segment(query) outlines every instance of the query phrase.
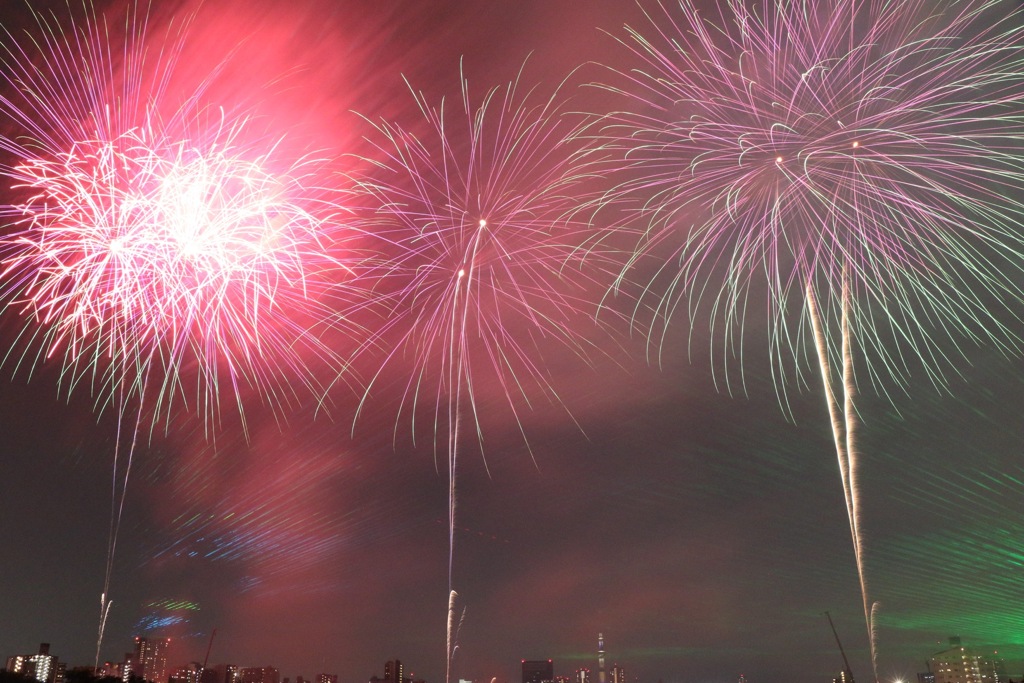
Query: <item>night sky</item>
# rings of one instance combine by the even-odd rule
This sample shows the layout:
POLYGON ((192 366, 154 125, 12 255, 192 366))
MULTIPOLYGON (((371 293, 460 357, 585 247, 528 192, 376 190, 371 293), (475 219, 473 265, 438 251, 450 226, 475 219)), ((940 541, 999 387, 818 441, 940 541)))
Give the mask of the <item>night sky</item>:
MULTIPOLYGON (((556 345, 538 351, 563 405, 541 399, 521 416, 526 443, 508 411, 503 390, 482 381, 476 398, 484 426, 484 453, 470 437, 459 464, 453 583, 466 610, 453 672, 459 678, 516 682, 521 659, 553 659, 556 675, 597 666, 597 633, 604 633, 608 659, 640 683, 730 683, 743 674, 750 683, 807 683, 831 680, 843 665, 824 613, 830 611, 859 681, 872 677, 860 593, 828 415, 813 365, 780 406, 770 370, 764 321, 751 321, 745 360, 743 381, 722 382, 704 326, 676 317, 660 353, 617 324, 579 331, 603 350, 584 363, 556 345)), ((135 634, 172 637, 171 666, 202 659, 215 627, 210 664, 275 665, 285 677, 337 673, 342 683, 364 682, 395 658, 428 683, 443 682, 448 598, 447 481, 444 447, 412 437, 407 416, 395 416, 403 366, 389 365, 352 431, 359 393, 339 382, 325 412, 313 404, 247 407, 248 439, 229 417, 207 437, 200 417, 184 415, 141 440, 128 484, 101 660, 121 660, 135 634)), ((1024 394, 1024 360, 966 342, 939 388, 920 371, 881 397, 867 385, 858 400, 866 570, 872 598, 878 601, 879 676, 886 681, 913 676, 952 634, 1007 654, 1010 677, 1021 677, 1024 636, 1021 398, 1024 394)), ((373 132, 360 117, 398 119, 418 115, 405 79, 431 101, 458 100, 460 63, 474 95, 510 81, 526 61, 524 81, 551 90, 578 65, 577 83, 602 79, 602 63, 628 68, 630 55, 615 42, 625 24, 646 26, 641 9, 626 0, 296 2, 209 0, 199 10, 177 73, 183 79, 236 48, 215 95, 245 100, 271 128, 280 118, 333 154, 367 154, 360 140, 373 132)), ((0 386, 0 548, 0 656, 34 652, 41 641, 70 666, 92 664, 110 519, 112 464, 118 429, 115 411, 96 409, 87 387, 62 393, 56 362, 30 375, 6 364, 0 386)), ((1 326, 8 345, 23 322, 10 310, 1 326)), ((605 94, 583 90, 586 107, 614 106, 605 94)), ((4 4, 6 21, 17 27, 31 20, 4 4)), ((369 353, 361 374, 373 375, 369 353)))

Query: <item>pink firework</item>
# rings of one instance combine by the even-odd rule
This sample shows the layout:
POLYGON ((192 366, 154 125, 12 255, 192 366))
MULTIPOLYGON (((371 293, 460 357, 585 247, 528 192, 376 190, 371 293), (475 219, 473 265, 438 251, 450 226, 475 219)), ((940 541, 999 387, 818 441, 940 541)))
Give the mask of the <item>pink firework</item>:
MULTIPOLYGON (((404 363, 411 369, 401 390, 400 413, 412 415, 414 437, 417 431, 416 419, 426 419, 433 443, 446 439, 449 492, 449 551, 454 545, 457 464, 466 432, 472 429, 482 450, 485 417, 504 404, 525 441, 523 414, 534 409, 536 400, 563 408, 550 370, 566 356, 582 364, 596 347, 581 331, 590 323, 586 298, 594 275, 581 271, 579 257, 588 226, 573 217, 588 186, 573 149, 571 120, 561 114, 559 95, 538 101, 535 92, 520 93, 518 82, 488 92, 480 104, 472 104, 465 79, 455 112, 444 101, 436 108, 421 94, 416 99, 423 121, 409 128, 386 122, 376 124, 377 170, 358 185, 370 203, 378 207, 368 228, 382 241, 386 256, 383 287, 390 317, 379 342, 388 351, 376 384, 392 366, 404 363), (496 385, 499 393, 482 409, 484 391, 496 385)), ((457 594, 452 588, 452 557, 450 553, 447 664, 450 677, 459 623, 457 594)))
POLYGON ((12 299, 34 323, 30 335, 47 357, 60 355, 71 387, 87 376, 100 376, 121 402, 129 395, 156 392, 158 413, 177 396, 189 402, 181 377, 184 368, 199 373, 199 392, 194 401, 207 412, 218 405, 218 394, 226 389, 238 396, 243 384, 265 395, 286 395, 289 378, 272 365, 284 361, 302 379, 301 356, 296 355, 307 334, 291 316, 314 306, 309 269, 326 267, 321 207, 294 198, 304 179, 293 171, 286 175, 268 173, 268 159, 234 147, 235 130, 217 135, 217 144, 200 150, 185 142, 149 141, 145 131, 131 131, 113 140, 84 140, 56 158, 24 160, 12 170, 16 188, 31 192, 15 209, 22 214, 7 240, 5 281, 14 285, 12 299))
POLYGON ((38 14, 28 53, 9 31, 0 52, 0 112, 9 127, 0 133, 0 175, 7 181, 9 198, 0 213, 6 225, 0 244, 3 266, 0 295, 6 307, 20 312, 26 321, 8 359, 31 372, 37 365, 59 359, 63 387, 68 393, 83 384, 118 414, 119 430, 114 456, 110 530, 96 652, 98 662, 108 612, 110 580, 132 458, 144 414, 168 426, 177 406, 201 414, 207 429, 219 426, 224 405, 238 414, 245 430, 243 403, 253 396, 275 408, 297 402, 303 389, 317 398, 323 394, 307 364, 326 363, 335 374, 339 357, 310 331, 317 325, 341 317, 325 303, 329 292, 344 291, 345 267, 330 255, 339 232, 339 202, 316 182, 325 165, 320 159, 290 155, 281 138, 257 134, 247 117, 204 104, 220 65, 206 65, 207 80, 189 87, 177 82, 175 70, 190 19, 168 23, 164 34, 157 32, 147 8, 130 3, 124 11, 100 16, 87 4, 82 22, 66 25, 38 14))
POLYGON ((179 401, 211 419, 227 397, 237 408, 248 393, 276 403, 295 395, 294 382, 312 385, 304 366, 307 355, 333 356, 308 333, 307 326, 333 313, 318 303, 331 279, 345 272, 330 256, 329 234, 341 212, 316 181, 324 162, 311 158, 288 159, 280 141, 253 134, 248 119, 199 106, 205 83, 176 108, 165 102, 180 41, 154 56, 146 49, 145 16, 129 9, 127 27, 141 31, 124 36, 123 52, 111 50, 105 20, 95 18, 65 33, 39 19, 48 51, 43 66, 9 47, 6 80, 14 94, 2 102, 9 115, 25 129, 0 141, 16 160, 2 169, 16 198, 6 209, 9 229, 3 240, 5 299, 31 321, 22 334, 23 363, 59 356, 68 390, 83 382, 103 389, 104 400, 123 409, 129 397, 150 398, 155 420, 179 401), (79 60, 87 68, 68 71, 79 60))
POLYGON ((449 430, 464 410, 471 419, 481 443, 484 436, 475 398, 484 385, 477 377, 483 372, 495 380, 519 430, 523 411, 532 409, 531 400, 541 397, 560 403, 543 356, 555 349, 584 361, 595 346, 581 331, 587 328, 595 273, 582 271, 580 243, 586 239, 588 226, 574 215, 588 188, 588 178, 582 174, 570 140, 573 127, 556 96, 538 100, 536 93, 520 93, 518 81, 487 93, 480 105, 472 105, 465 80, 456 112, 445 102, 435 108, 420 94, 416 99, 424 120, 408 129, 388 122, 376 123, 377 169, 359 182, 359 190, 375 209, 367 228, 381 241, 383 289, 390 317, 379 344, 391 348, 383 367, 405 360, 413 369, 403 391, 401 412, 426 411, 434 437, 449 430))

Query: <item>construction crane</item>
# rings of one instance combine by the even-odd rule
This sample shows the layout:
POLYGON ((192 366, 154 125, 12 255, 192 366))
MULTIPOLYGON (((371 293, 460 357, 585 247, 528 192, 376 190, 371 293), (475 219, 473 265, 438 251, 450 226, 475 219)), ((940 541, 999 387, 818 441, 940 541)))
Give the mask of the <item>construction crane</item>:
POLYGON ((853 675, 848 660, 829 612, 825 610, 825 613, 844 662, 844 673, 848 680, 843 683, 854 683, 853 675))
POLYGON ((217 632, 216 628, 212 629, 212 630, 208 646, 202 667, 202 672, 204 672, 199 675, 202 677, 203 673, 205 673, 208 664, 209 658, 212 648, 214 638, 217 632))

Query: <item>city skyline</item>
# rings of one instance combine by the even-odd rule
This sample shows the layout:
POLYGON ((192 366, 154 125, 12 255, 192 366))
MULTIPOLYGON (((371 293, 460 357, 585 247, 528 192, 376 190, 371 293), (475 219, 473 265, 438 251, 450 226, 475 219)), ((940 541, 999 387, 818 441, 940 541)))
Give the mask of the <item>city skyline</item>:
MULTIPOLYGON (((302 674, 283 675, 279 669, 271 664, 258 666, 227 663, 201 663, 197 661, 168 665, 171 642, 170 638, 148 639, 135 636, 132 651, 126 652, 123 661, 106 661, 94 671, 96 676, 127 681, 136 679, 153 683, 162 683, 168 679, 175 680, 183 671, 185 683, 278 683, 292 680, 314 683, 338 683, 338 673, 317 672, 311 680, 302 674)), ((13 655, 6 658, 6 670, 43 683, 64 683, 69 664, 50 652, 51 643, 44 642, 39 645, 38 654, 13 655)), ((570 680, 570 676, 555 673, 553 659, 536 661, 522 660, 523 683, 552 683, 557 680, 570 680)), ((383 663, 384 676, 371 675, 367 677, 370 683, 407 683, 420 681, 412 671, 407 677, 401 660, 396 658, 383 663)), ((624 683, 623 668, 616 663, 612 666, 618 683, 624 683)), ((75 663, 70 670, 93 669, 75 663)), ((574 672, 589 671, 589 667, 580 667, 574 672)), ((599 652, 597 662, 600 669, 602 659, 599 652)), ((208 650, 213 650, 211 638, 208 650)))
MULTIPOLYGON (((833 619, 857 681, 870 683, 872 664, 850 527, 824 395, 810 346, 797 346, 792 361, 802 365, 780 386, 776 329, 756 315, 744 321, 742 359, 723 355, 707 322, 680 309, 661 340, 640 330, 629 284, 642 288, 643 271, 614 295, 608 282, 588 282, 604 306, 574 318, 569 346, 556 333, 565 321, 545 309, 547 327, 511 330, 515 345, 477 346, 460 358, 486 370, 511 348, 528 358, 524 385, 483 373, 472 384, 472 411, 429 381, 417 384, 425 367, 451 369, 429 351, 449 326, 426 329, 388 356, 386 333, 354 354, 354 330, 383 322, 358 317, 325 331, 305 352, 302 379, 282 360, 249 386, 204 385, 204 368, 184 363, 181 386, 166 386, 168 415, 127 402, 121 422, 112 398, 64 375, 59 352, 30 371, 13 355, 0 366, 0 548, 0 655, 29 652, 45 641, 66 661, 87 666, 95 656, 115 489, 125 478, 123 452, 116 472, 113 455, 137 440, 110 577, 100 661, 118 661, 134 637, 172 639, 169 667, 204 661, 277 667, 291 677, 336 672, 341 683, 363 682, 399 656, 415 679, 443 683, 449 623, 458 624, 451 680, 519 682, 521 661, 553 659, 557 676, 589 666, 597 683, 601 650, 609 682, 617 664, 633 683, 828 683, 844 666, 825 613, 833 619), (454 529, 449 529, 448 413, 462 413, 454 529), (332 353, 356 355, 350 375, 332 375, 332 353), (222 386, 224 404, 211 412, 204 401, 209 386, 222 386), (231 410, 245 397, 245 425, 231 410)), ((656 1, 588 0, 587 10, 547 0, 362 4, 309 0, 179 0, 151 10, 155 38, 166 22, 196 12, 174 78, 200 79, 224 59, 207 118, 246 110, 266 141, 281 120, 313 157, 332 160, 325 184, 366 170, 368 157, 388 148, 388 122, 399 121, 417 141, 433 133, 422 104, 459 112, 464 86, 474 104, 514 79, 543 102, 560 86, 570 114, 628 106, 602 83, 643 64, 624 45, 627 25, 646 31, 665 14, 656 1)), ((1024 391, 1024 361, 1015 350, 966 338, 960 346, 939 339, 934 354, 947 360, 941 380, 908 351, 906 378, 885 377, 866 361, 869 343, 855 347, 865 578, 877 607, 878 674, 882 683, 912 679, 951 636, 1004 652, 1010 678, 1024 678, 1024 610, 1019 581, 1024 438, 1018 413, 1024 391)), ((62 17, 70 10, 63 0, 0 9, 0 21, 15 37, 35 25, 27 6, 62 17)), ((25 321, 13 305, 0 318, 0 349, 17 349, 25 321)), ((1024 310, 1004 320, 1011 335, 1024 336, 1024 310)), ((486 236, 486 221, 473 223, 476 246, 486 236)), ((582 277, 614 276, 596 267, 582 277)), ((713 18, 718 4, 697 2, 713 18)), ((573 180, 598 184, 598 173, 573 180)))
MULTIPOLYGON (((286 676, 274 665, 205 664, 195 661, 168 667, 166 661, 171 639, 158 639, 154 642, 136 636, 133 651, 126 653, 123 662, 106 662, 94 672, 96 676, 126 681, 137 680, 152 683, 244 683, 333 683, 366 680, 327 672, 318 672, 308 679, 301 673, 286 676)), ((930 655, 926 663, 927 671, 916 674, 918 683, 1004 683, 1010 679, 1005 660, 997 650, 974 644, 964 644, 960 636, 950 636, 944 648, 930 655)), ((22 675, 40 683, 65 683, 68 671, 93 670, 89 667, 61 662, 58 656, 50 653, 50 643, 42 642, 37 654, 13 655, 6 658, 6 671, 22 675)), ((580 666, 569 672, 561 671, 552 660, 525 660, 521 661, 522 683, 592 683, 591 667, 580 666)), ((396 658, 383 663, 383 676, 369 675, 369 683, 428 683, 411 672, 407 677, 401 659, 396 658)), ((624 667, 616 663, 611 666, 612 680, 617 683, 633 680, 626 676, 624 667)), ((601 635, 602 649, 597 651, 596 672, 604 671, 603 633, 601 635)), ((847 681, 848 671, 840 671, 833 681, 847 681)), ((747 675, 739 674, 739 683, 746 683, 747 675)), ((501 683, 516 682, 491 677, 501 683)))

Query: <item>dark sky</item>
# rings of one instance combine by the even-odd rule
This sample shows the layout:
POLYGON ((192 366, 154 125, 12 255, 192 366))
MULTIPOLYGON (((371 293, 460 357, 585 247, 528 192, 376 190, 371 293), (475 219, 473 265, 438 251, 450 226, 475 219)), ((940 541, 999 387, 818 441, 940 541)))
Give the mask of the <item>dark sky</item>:
MULTIPOLYGON (((679 317, 665 344, 660 367, 648 362, 642 338, 627 339, 589 365, 546 356, 565 409, 544 404, 522 418, 530 450, 500 408, 502 392, 482 385, 486 463, 471 440, 460 462, 453 580, 465 610, 454 674, 466 679, 517 681, 520 659, 553 659, 556 675, 596 665, 597 633, 604 633, 609 658, 642 683, 729 683, 744 674, 750 683, 829 681, 843 665, 823 612, 830 610, 859 680, 871 677, 854 557, 825 404, 811 372, 808 389, 790 394, 787 420, 762 355, 747 358, 746 392, 717 390, 702 333, 688 343, 686 321, 679 317)), ((312 407, 290 410, 284 423, 257 407, 249 413, 249 439, 229 427, 208 440, 199 420, 177 419, 169 433, 142 440, 131 474, 111 586, 113 603, 100 659, 119 660, 135 635, 170 635, 173 665, 203 658, 212 629, 218 629, 209 662, 277 666, 285 676, 337 673, 343 683, 363 682, 395 657, 429 683, 443 682, 447 607, 447 477, 429 442, 415 446, 386 398, 371 401, 352 435, 355 398, 340 388, 329 417, 311 418, 312 407)), ((1021 677, 1022 561, 1021 360, 971 346, 939 390, 922 375, 884 399, 867 392, 859 401, 866 575, 878 612, 879 676, 886 681, 914 675, 951 634, 1010 653, 1012 678, 1021 677)), ((552 88, 578 64, 628 59, 607 32, 645 21, 637 6, 624 0, 558 0, 397 2, 225 2, 200 8, 178 74, 184 79, 226 48, 224 36, 246 36, 224 77, 238 88, 290 71, 255 107, 291 119, 335 150, 360 143, 358 112, 373 119, 417 113, 402 76, 433 100, 458 95, 459 59, 476 93, 508 81, 528 59, 528 80, 552 88)), ((110 410, 97 414, 86 390, 60 395, 56 367, 46 365, 32 377, 7 369, 0 390, 0 548, 0 657, 34 651, 40 641, 70 665, 92 664, 110 519, 112 463, 119 428, 110 410)), ((752 348, 766 333, 752 325, 752 348)))

